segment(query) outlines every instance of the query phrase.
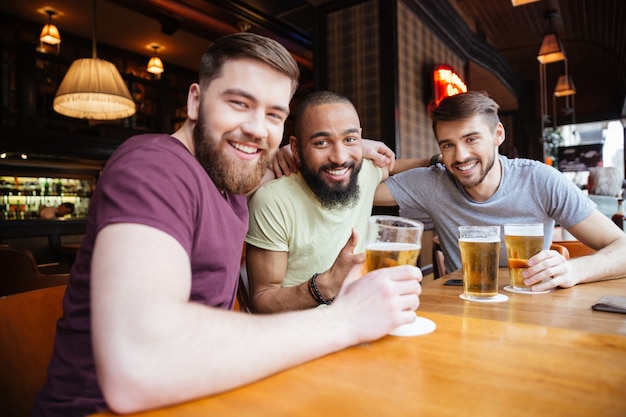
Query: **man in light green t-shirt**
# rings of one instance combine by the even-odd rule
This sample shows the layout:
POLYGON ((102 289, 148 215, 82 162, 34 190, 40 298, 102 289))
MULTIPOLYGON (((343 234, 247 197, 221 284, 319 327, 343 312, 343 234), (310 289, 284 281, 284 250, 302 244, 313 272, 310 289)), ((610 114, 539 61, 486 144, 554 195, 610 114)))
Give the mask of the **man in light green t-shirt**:
MULTIPOLYGON (((377 185, 389 175, 388 166, 379 168, 368 159, 363 159, 363 141, 358 113, 350 101, 339 94, 323 91, 310 94, 301 103, 295 113, 295 136, 290 136, 290 147, 299 172, 270 181, 259 188, 249 201, 250 216, 246 250, 247 271, 249 280, 251 311, 265 313, 311 308, 330 303, 338 292, 344 279, 353 265, 364 262, 363 241, 358 238, 365 235, 377 185)), ((428 159, 395 161, 394 167, 396 171, 429 164, 428 159)))

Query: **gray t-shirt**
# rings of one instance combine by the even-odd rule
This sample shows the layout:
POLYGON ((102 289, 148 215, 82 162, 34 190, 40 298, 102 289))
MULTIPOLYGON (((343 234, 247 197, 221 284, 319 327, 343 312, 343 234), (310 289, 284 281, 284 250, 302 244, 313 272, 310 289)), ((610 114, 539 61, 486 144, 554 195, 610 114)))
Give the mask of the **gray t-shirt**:
MULTIPOLYGON (((508 223, 536 222, 544 224, 544 248, 550 248, 555 221, 566 229, 577 224, 589 216, 595 209, 595 204, 569 180, 557 170, 540 162, 526 159, 508 159, 500 154, 499 159, 502 164, 502 179, 497 191, 491 198, 484 202, 473 201, 452 176, 448 174, 444 166, 440 164, 427 168, 416 168, 395 175, 387 179, 386 183, 401 210, 414 209, 424 212, 430 216, 440 237, 447 271, 453 271, 461 268, 461 262, 458 241, 458 227, 462 225, 501 225, 508 223)), ((505 245, 502 240, 500 259, 500 266, 506 266, 507 262, 505 245)))

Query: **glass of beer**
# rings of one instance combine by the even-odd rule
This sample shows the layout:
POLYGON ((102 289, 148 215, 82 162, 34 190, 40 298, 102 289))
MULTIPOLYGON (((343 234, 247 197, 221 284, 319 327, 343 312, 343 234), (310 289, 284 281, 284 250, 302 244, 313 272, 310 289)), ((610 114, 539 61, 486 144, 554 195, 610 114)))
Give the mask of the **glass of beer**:
POLYGON ((540 252, 543 248, 544 242, 544 228, 542 223, 530 223, 526 224, 504 224, 504 235, 508 264, 510 275, 510 285, 514 290, 523 291, 531 291, 530 287, 524 284, 524 279, 521 274, 528 266, 528 259, 540 252))
POLYGON ((464 295, 467 299, 484 300, 495 298, 498 294, 498 278, 500 247, 501 245, 500 226, 460 226, 459 231, 459 242, 463 274, 464 295))
MULTIPOLYGON (((366 257, 364 271, 366 273, 377 269, 402 265, 416 265, 421 249, 421 240, 424 227, 422 223, 418 221, 397 216, 377 215, 369 218, 365 247, 366 257)), ((400 336, 422 335, 432 332, 436 326, 431 320, 416 316, 416 320, 410 324, 403 325, 393 330, 389 334, 400 336)))

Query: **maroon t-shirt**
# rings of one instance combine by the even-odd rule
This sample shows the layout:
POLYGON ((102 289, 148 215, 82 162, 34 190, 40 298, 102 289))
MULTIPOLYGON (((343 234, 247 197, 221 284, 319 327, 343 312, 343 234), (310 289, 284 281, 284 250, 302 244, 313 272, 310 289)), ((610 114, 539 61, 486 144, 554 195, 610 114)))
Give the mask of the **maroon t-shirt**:
POLYGON ((191 262, 192 280, 190 300, 230 310, 235 302, 242 246, 248 223, 248 213, 245 195, 222 195, 193 155, 176 139, 168 135, 147 134, 133 137, 124 142, 109 160, 97 183, 90 206, 86 233, 72 269, 68 287, 63 302, 64 314, 58 322, 54 352, 48 370, 48 381, 37 396, 33 416, 82 416, 107 408, 96 378, 91 340, 90 311, 90 263, 96 235, 105 226, 115 223, 136 223, 151 226, 170 234, 178 241, 187 253, 191 262))

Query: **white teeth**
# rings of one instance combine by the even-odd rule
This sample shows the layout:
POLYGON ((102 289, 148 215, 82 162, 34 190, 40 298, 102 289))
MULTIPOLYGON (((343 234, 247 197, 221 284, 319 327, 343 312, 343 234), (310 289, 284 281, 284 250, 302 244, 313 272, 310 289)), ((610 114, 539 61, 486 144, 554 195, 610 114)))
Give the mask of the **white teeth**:
POLYGON ((242 152, 250 154, 254 154, 257 152, 257 148, 255 147, 247 146, 237 143, 232 143, 231 141, 231 145, 238 150, 242 152))
POLYGON ((344 174, 347 172, 348 168, 341 168, 343 169, 327 170, 326 172, 333 176, 339 176, 344 174))
POLYGON ((459 166, 456 167, 461 171, 465 171, 470 169, 474 167, 477 163, 475 162, 467 165, 459 166))

